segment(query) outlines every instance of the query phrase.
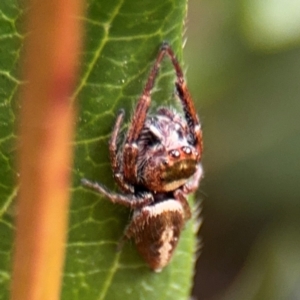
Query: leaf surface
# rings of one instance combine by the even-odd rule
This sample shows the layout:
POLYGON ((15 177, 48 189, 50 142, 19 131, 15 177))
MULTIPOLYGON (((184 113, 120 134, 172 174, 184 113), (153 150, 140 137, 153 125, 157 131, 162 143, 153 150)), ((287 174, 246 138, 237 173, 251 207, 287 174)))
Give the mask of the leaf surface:
MULTIPOLYGON (((138 254, 132 242, 127 242, 120 252, 115 249, 130 218, 130 210, 111 203, 105 198, 81 186, 80 179, 85 178, 103 183, 110 189, 116 190, 108 158, 108 142, 118 109, 124 108, 126 112, 125 130, 136 102, 142 91, 144 84, 162 41, 167 40, 172 46, 180 62, 182 55, 182 37, 187 4, 185 0, 153 1, 113 0, 111 1, 88 1, 87 6, 87 15, 82 18, 86 34, 81 66, 81 76, 75 89, 74 96, 79 105, 79 113, 77 123, 77 135, 74 144, 76 153, 73 173, 72 204, 70 210, 70 225, 62 293, 62 299, 188 299, 193 272, 194 252, 196 243, 193 222, 187 224, 172 262, 159 274, 152 272, 138 254)), ((0 99, 2 108, 0 112, 0 162, 1 166, 0 203, 1 214, 0 231, 2 238, 1 248, 0 295, 1 299, 7 299, 10 277, 11 254, 13 233, 13 208, 12 201, 18 191, 13 182, 17 174, 14 167, 15 134, 13 133, 15 120, 14 98, 20 82, 16 75, 20 49, 22 45, 22 36, 16 28, 22 10, 15 4, 5 1, 0 4, 1 69, 0 74, 0 99)), ((151 111, 161 105, 178 106, 173 96, 175 75, 169 60, 164 60, 153 94, 151 111)))

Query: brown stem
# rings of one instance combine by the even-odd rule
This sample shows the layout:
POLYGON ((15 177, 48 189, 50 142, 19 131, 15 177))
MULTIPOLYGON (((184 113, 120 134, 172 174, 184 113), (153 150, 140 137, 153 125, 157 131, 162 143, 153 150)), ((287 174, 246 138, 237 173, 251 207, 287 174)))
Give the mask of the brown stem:
POLYGON ((28 34, 25 41, 22 73, 25 83, 20 90, 20 103, 21 107, 19 124, 18 167, 20 175, 20 187, 17 202, 16 239, 13 266, 13 277, 11 295, 11 299, 16 300, 59 299, 61 277, 64 257, 69 199, 70 172, 72 161, 71 141, 73 137, 74 117, 71 101, 71 96, 76 73, 81 33, 78 15, 82 15, 82 5, 81 0, 28 0, 28 13, 26 17, 26 30, 28 34))

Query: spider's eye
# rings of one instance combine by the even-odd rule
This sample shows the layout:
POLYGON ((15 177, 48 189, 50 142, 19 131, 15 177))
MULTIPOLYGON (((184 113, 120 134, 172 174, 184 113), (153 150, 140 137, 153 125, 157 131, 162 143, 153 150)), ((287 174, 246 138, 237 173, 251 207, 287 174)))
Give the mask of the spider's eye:
POLYGON ((184 134, 183 131, 183 129, 180 124, 176 123, 175 125, 175 129, 178 135, 179 139, 182 139, 184 134))
POLYGON ((160 141, 156 135, 151 132, 149 132, 149 135, 147 140, 148 144, 148 146, 152 146, 156 145, 160 143, 160 141))
POLYGON ((195 145, 195 139, 193 135, 192 134, 188 134, 187 139, 187 141, 190 143, 188 144, 195 145))
POLYGON ((149 129, 149 135, 151 136, 151 140, 153 140, 153 143, 158 143, 163 140, 163 137, 161 132, 155 125, 151 125, 149 129))

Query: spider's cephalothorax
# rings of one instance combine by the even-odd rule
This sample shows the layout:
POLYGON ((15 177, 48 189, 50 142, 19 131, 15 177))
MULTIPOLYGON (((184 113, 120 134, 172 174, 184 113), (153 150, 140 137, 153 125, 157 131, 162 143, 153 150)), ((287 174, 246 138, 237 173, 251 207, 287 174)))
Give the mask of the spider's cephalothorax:
POLYGON ((199 149, 195 146, 195 142, 190 134, 188 126, 185 120, 181 118, 179 114, 166 108, 162 108, 158 110, 157 115, 148 117, 138 140, 136 143, 139 150, 137 158, 137 177, 130 179, 133 185, 140 185, 154 192, 166 192, 173 191, 184 185, 189 178, 196 172, 200 155, 199 149))
POLYGON ((196 190, 202 176, 202 169, 200 162, 202 151, 202 134, 200 125, 193 102, 186 85, 181 68, 171 48, 167 43, 163 43, 147 81, 143 92, 137 104, 122 148, 117 150, 117 140, 124 115, 124 110, 119 111, 109 145, 111 164, 115 179, 124 194, 112 193, 101 185, 82 179, 83 184, 95 190, 109 198, 114 203, 118 203, 134 209, 132 220, 125 230, 124 239, 134 238, 139 252, 153 270, 159 271, 168 264, 177 245, 181 231, 185 223, 191 216, 190 208, 186 198, 186 195, 196 190), (182 104, 184 115, 182 116, 174 110, 160 107, 155 115, 147 115, 151 100, 151 92, 161 62, 165 55, 169 56, 175 69, 177 79, 175 83, 176 93, 182 104))

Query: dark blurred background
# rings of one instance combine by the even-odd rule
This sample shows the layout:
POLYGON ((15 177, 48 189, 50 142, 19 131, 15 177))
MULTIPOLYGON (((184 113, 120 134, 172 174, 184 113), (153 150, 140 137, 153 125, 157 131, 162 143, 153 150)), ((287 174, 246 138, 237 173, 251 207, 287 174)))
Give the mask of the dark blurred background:
POLYGON ((282 299, 295 300, 300 299, 300 107, 300 1, 254 0, 235 1, 231 0, 204 0, 200 1, 189 1, 189 10, 187 22, 187 42, 184 53, 189 86, 195 99, 203 126, 205 151, 203 161, 205 176, 196 199, 203 201, 203 214, 204 222, 200 232, 203 246, 198 262, 193 294, 196 299, 203 300, 220 299, 237 300, 258 299, 267 300, 282 299))

